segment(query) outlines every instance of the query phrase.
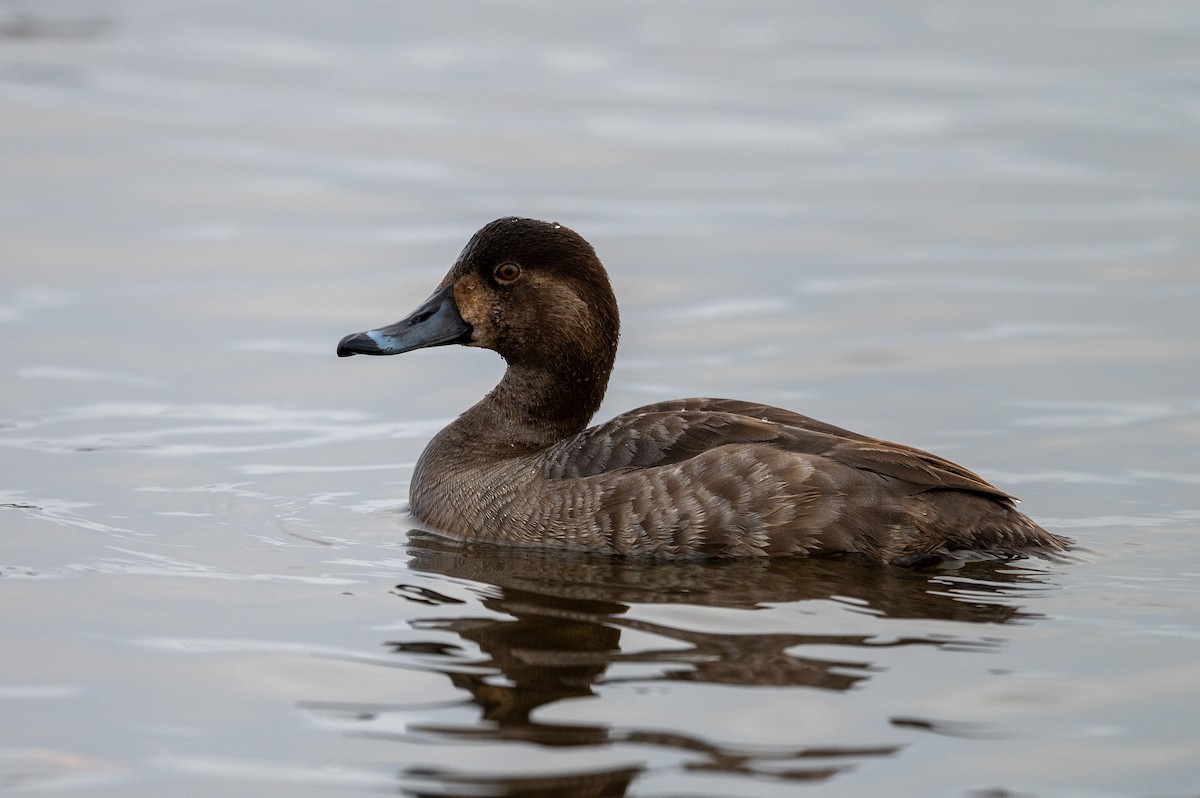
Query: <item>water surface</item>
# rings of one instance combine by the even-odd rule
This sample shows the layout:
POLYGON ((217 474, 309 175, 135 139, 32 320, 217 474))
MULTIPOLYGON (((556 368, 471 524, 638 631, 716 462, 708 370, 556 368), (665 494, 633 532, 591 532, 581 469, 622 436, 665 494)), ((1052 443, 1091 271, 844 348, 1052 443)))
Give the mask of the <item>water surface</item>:
POLYGON ((1200 328, 1200 20, 1191 4, 724 3, 286 3, 0 2, 0 787, 1 792, 101 796, 314 795, 708 796, 877 795, 1195 796, 1200 789, 1200 501, 1200 328), (475 228, 506 213, 553 219, 576 228, 599 248, 623 305, 623 343, 602 417, 662 398, 705 395, 758 399, 953 457, 1024 498, 1023 510, 1081 543, 1070 558, 916 573, 839 561, 645 564, 454 546, 415 532, 403 507, 412 466, 430 435, 489 389, 503 368, 490 353, 453 348, 382 359, 333 357, 341 335, 397 319, 426 297, 475 228))

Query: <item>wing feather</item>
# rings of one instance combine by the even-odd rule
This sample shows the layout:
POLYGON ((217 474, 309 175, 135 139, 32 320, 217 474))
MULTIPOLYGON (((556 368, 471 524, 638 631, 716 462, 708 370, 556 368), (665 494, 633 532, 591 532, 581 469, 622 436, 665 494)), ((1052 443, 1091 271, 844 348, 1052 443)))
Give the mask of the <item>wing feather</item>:
POLYGON ((958 464, 917 448, 855 433, 794 412, 766 405, 733 400, 696 398, 657 403, 630 411, 589 429, 551 448, 542 458, 543 474, 554 479, 586 477, 626 469, 647 468, 678 463, 725 445, 768 444, 782 451, 826 457, 853 468, 910 484, 917 491, 933 489, 965 490, 1009 501, 1012 497, 958 464))

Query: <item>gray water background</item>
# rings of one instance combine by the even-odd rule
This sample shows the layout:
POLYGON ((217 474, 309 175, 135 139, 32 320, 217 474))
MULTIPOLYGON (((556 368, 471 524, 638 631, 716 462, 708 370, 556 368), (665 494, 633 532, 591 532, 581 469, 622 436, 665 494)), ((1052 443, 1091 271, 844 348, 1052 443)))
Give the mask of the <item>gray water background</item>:
POLYGON ((1194 2, 458 2, 220 2, 5 0, 0 13, 0 793, 99 796, 599 795, 680 796, 1197 796, 1200 782, 1200 12, 1194 2), (651 565, 461 550, 415 535, 403 508, 412 465, 431 434, 488 390, 503 370, 494 354, 454 347, 383 359, 333 357, 341 335, 398 319, 428 294, 476 227, 509 213, 553 219, 581 231, 605 259, 623 307, 623 343, 602 418, 646 402, 696 394, 758 399, 955 458, 1023 498, 1025 512, 1081 543, 1070 558, 929 574, 819 562, 651 565))

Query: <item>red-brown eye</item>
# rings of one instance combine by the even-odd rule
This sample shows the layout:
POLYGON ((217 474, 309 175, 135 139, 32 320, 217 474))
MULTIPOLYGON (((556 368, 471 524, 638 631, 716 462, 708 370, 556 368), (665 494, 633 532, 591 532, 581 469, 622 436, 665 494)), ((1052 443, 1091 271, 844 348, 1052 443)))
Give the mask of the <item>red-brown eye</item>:
POLYGON ((498 265, 494 271, 494 276, 497 281, 501 283, 512 283, 520 277, 521 273, 521 268, 515 263, 509 262, 505 262, 498 265))

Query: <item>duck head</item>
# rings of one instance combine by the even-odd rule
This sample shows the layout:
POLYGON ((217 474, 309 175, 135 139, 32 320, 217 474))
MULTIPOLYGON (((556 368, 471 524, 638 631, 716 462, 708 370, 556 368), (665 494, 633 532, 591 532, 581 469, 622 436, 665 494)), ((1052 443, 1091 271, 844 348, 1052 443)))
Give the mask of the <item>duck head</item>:
POLYGON ((593 248, 578 233, 558 224, 509 216, 489 223, 473 236, 434 293, 406 318, 393 324, 344 337, 337 346, 338 356, 398 354, 422 348, 454 344, 486 348, 498 352, 510 366, 505 380, 515 387, 518 381, 529 399, 560 405, 572 402, 591 413, 599 406, 614 361, 619 332, 619 314, 609 279, 593 248))

